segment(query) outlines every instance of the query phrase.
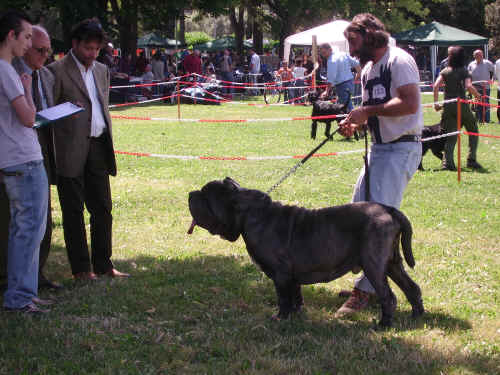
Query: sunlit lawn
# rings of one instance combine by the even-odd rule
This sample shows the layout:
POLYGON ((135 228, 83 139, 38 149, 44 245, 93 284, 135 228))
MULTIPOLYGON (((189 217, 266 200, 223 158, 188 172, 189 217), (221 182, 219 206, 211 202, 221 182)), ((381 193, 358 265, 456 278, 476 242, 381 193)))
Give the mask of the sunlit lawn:
MULTIPOLYGON (((274 286, 249 260, 243 241, 228 243, 198 227, 190 237, 186 233, 191 220, 187 205, 188 192, 212 180, 230 176, 246 187, 267 190, 300 159, 226 161, 117 155, 119 175, 112 179, 114 226, 114 259, 116 267, 133 275, 129 280, 102 279, 89 285, 72 282, 62 235, 61 216, 55 188, 53 203, 55 223, 53 247, 46 273, 52 278, 64 282, 65 290, 57 293, 42 292, 42 296, 56 298, 58 303, 47 316, 35 318, 0 312, 0 374, 432 374, 500 374, 500 263, 499 259, 500 221, 500 139, 480 138, 478 160, 486 169, 478 173, 464 168, 460 184, 455 173, 438 171, 441 163, 429 152, 423 160, 426 171, 417 173, 407 189, 401 209, 410 219, 414 229, 413 243, 417 266, 409 273, 422 288, 426 313, 418 322, 411 319, 411 307, 397 287, 393 286, 399 302, 392 330, 374 331, 380 312, 376 305, 351 320, 334 319, 335 310, 344 302, 337 294, 338 290, 351 287, 356 275, 349 274, 333 282, 304 287, 305 312, 279 324, 268 319, 276 311, 274 286)), ((115 149, 122 151, 198 157, 292 156, 306 154, 321 141, 309 139, 310 121, 274 121, 239 123, 114 120, 115 149)), ((272 199, 312 208, 347 203, 362 164, 362 152, 311 159, 272 193, 272 199)), ((311 107, 289 106, 260 107, 226 104, 219 106, 181 105, 182 119, 278 119, 310 115, 311 107)), ((158 104, 115 109, 112 114, 177 119, 177 106, 158 104)), ((363 149, 364 142, 346 141, 336 137, 319 152, 324 153, 363 149)), ((480 133, 500 136, 500 124, 481 125, 480 133)), ((425 125, 437 123, 441 114, 425 109, 425 125)), ((467 136, 463 136, 463 156, 465 162, 467 136)), ((424 95, 428 103, 432 96, 424 95)))

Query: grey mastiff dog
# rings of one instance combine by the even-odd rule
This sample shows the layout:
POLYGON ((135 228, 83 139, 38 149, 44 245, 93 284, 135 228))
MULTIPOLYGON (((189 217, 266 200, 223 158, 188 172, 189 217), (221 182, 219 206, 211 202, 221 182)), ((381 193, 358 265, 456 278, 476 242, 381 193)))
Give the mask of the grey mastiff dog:
POLYGON ((401 241, 405 260, 411 268, 416 264, 411 249, 412 227, 406 216, 397 209, 371 202, 360 202, 314 210, 273 202, 269 196, 261 191, 242 188, 229 177, 222 180, 209 182, 200 190, 189 192, 189 207, 193 220, 188 233, 191 234, 197 225, 232 242, 242 235, 250 256, 266 275, 273 280, 278 297, 279 313, 272 318, 279 319, 287 318, 291 312, 299 311, 303 304, 301 285, 332 281, 350 271, 362 269, 377 292, 382 310, 381 326, 390 326, 397 301, 388 283, 387 275, 402 289, 412 306, 413 318, 422 315, 424 311, 420 288, 405 271, 399 249, 401 241))

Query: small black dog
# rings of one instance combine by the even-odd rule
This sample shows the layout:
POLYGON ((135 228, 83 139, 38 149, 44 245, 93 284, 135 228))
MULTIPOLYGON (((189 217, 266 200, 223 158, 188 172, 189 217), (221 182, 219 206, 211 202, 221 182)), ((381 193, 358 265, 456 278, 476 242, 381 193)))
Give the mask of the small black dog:
MULTIPOLYGON (((422 159, 426 152, 430 149, 437 158, 441 160, 443 159, 444 148, 446 140, 445 137, 434 139, 429 141, 425 141, 425 137, 426 138, 432 137, 444 134, 444 132, 440 124, 436 124, 431 126, 424 126, 422 133, 422 159)), ((421 159, 418 169, 422 171, 424 170, 421 159)))
MULTIPOLYGON (((344 104, 340 103, 334 103, 327 101, 319 100, 319 94, 316 92, 310 92, 308 98, 313 106, 311 117, 335 115, 344 114, 348 113, 347 103, 348 104, 350 100, 350 93, 348 101, 344 104)), ((311 126, 311 138, 316 139, 317 126, 317 122, 322 122, 326 124, 325 132, 325 136, 329 137, 331 133, 331 122, 334 121, 340 122, 341 119, 337 118, 327 118, 323 119, 313 119, 311 126)))
POLYGON ((412 306, 413 316, 417 317, 424 313, 420 288, 405 271, 399 245, 401 241, 404 259, 411 268, 415 265, 411 245, 412 229, 410 221, 402 212, 394 208, 371 202, 360 202, 313 210, 295 206, 286 206, 272 200, 268 195, 260 191, 242 188, 237 182, 228 177, 223 180, 211 181, 200 189, 189 193, 189 207, 193 220, 188 232, 190 235, 196 225, 231 242, 242 236, 250 256, 266 275, 273 280, 277 292, 279 311, 275 319, 285 319, 292 313, 301 310, 303 303, 301 285, 332 281, 353 270, 362 269, 374 287, 380 300, 382 311, 381 326, 390 326, 398 302, 388 283, 388 276, 402 289, 412 306))

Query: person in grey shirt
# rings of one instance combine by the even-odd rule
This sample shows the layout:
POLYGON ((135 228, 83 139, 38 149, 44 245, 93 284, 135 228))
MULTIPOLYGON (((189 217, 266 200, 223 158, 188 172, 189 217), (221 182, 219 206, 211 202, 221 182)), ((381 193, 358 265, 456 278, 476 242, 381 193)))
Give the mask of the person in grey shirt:
MULTIPOLYGON (((473 52, 474 59, 468 66, 468 70, 471 76, 474 87, 478 90, 481 95, 486 95, 486 97, 481 101, 489 104, 490 88, 489 82, 491 79, 495 71, 495 67, 493 63, 483 57, 483 52, 478 49, 473 52)), ((477 120, 480 122, 490 123, 490 110, 489 106, 476 105, 475 111, 477 120), (484 118, 482 117, 484 112, 484 118)))
MULTIPOLYGON (((51 72, 44 66, 48 58, 52 54, 50 37, 45 29, 39 25, 33 25, 32 46, 26 52, 22 58, 14 58, 12 64, 15 70, 20 74, 27 73, 32 77, 33 98, 36 109, 38 111, 54 106, 53 93, 54 78, 51 72)), ((47 223, 44 237, 40 246, 39 269, 39 277, 38 288, 61 289, 62 285, 47 279, 43 271, 49 255, 51 245, 52 231, 51 197, 49 185, 47 217, 47 223)), ((56 184, 54 142, 52 125, 46 125, 37 129, 38 140, 41 148, 46 172, 49 184, 56 184)), ((1 216, 5 212, 0 212, 1 216)), ((0 252, 2 247, 0 243, 0 252)))
POLYGON ((0 15, 0 112, 2 116, 0 120, 0 173, 9 202, 11 219, 9 229, 7 274, 8 283, 3 302, 5 310, 27 313, 39 313, 48 311, 36 306, 52 303, 38 299, 38 276, 40 243, 45 232, 48 194, 48 184, 41 151, 36 132, 33 128, 36 111, 32 96, 32 79, 26 72, 19 76, 11 64, 14 57, 20 57, 31 47, 32 25, 27 15, 13 10, 0 15))

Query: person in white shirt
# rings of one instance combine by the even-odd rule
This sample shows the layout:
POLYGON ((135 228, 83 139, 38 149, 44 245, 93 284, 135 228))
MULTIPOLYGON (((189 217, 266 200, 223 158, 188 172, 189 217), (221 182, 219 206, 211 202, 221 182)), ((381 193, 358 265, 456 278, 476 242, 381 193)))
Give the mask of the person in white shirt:
MULTIPOLYGON (((368 170, 362 169, 353 192, 352 202, 372 201, 396 208, 400 207, 404 192, 420 162, 422 153, 421 136, 423 125, 423 115, 419 85, 420 80, 418 68, 413 58, 401 48, 389 46, 389 35, 385 29, 385 25, 376 17, 368 13, 355 16, 344 32, 349 45, 350 54, 359 59, 362 70, 361 76, 362 88, 362 105, 352 110, 340 124, 340 133, 347 137, 352 136, 355 129, 369 129, 372 141, 367 162, 368 170)), ((382 321, 390 316, 395 303, 394 295, 386 288, 388 280, 376 279, 372 275, 363 276, 356 280, 353 291, 344 293, 350 297, 336 313, 337 317, 352 314, 367 307, 371 296, 378 296, 382 304, 383 312, 382 321)), ((399 278, 393 275, 397 282, 412 283, 414 298, 412 305, 422 301, 419 287, 403 275, 399 278)))
MULTIPOLYGON (((250 75, 250 81, 254 84, 258 83, 258 79, 260 72, 260 58, 258 54, 253 49, 249 49, 249 54, 251 58, 250 61, 249 71, 250 75)), ((259 90, 251 90, 251 91, 253 95, 257 95, 259 94, 259 90)))
MULTIPOLYGON (((293 92, 292 97, 294 98, 298 98, 302 96, 304 91, 303 87, 305 83, 304 78, 305 80, 306 67, 305 69, 302 65, 303 61, 302 59, 296 59, 295 61, 295 65, 293 69, 293 73, 295 81, 294 86, 297 88, 292 89, 293 92)), ((295 103, 299 102, 303 103, 303 99, 301 99, 295 102, 295 103)))
MULTIPOLYGON (((480 94, 487 96, 482 101, 489 104, 490 88, 490 82, 495 69, 494 65, 488 60, 484 58, 482 50, 479 49, 474 51, 473 55, 474 59, 468 66, 468 70, 471 75, 473 85, 480 94)), ((477 105, 475 111, 477 120, 480 122, 490 123, 490 110, 489 106, 477 105)))
MULTIPOLYGON (((500 58, 496 60, 495 65, 495 78, 497 81, 497 98, 500 98, 500 58)), ((499 124, 500 122, 500 107, 497 107, 497 117, 499 124)), ((498 106, 500 103, 497 103, 498 106)))

